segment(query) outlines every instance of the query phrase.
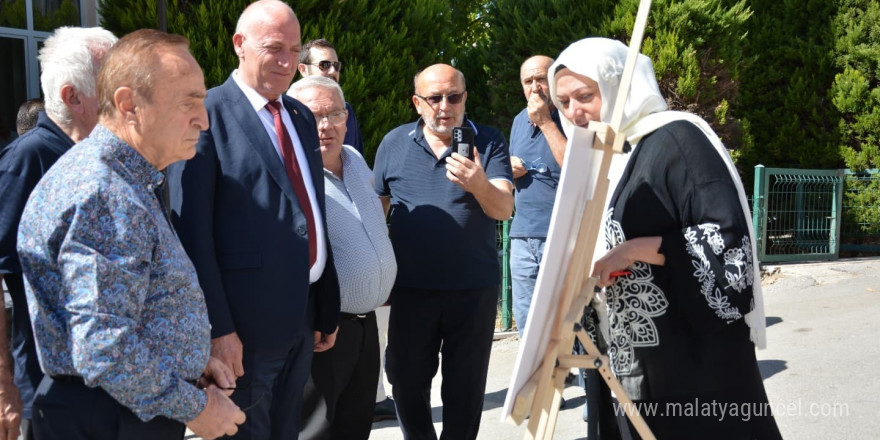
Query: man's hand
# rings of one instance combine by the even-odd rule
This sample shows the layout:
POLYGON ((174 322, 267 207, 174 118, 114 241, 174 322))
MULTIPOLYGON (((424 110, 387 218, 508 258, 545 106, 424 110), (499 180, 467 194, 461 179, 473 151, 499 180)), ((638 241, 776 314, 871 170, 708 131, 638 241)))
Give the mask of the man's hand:
MULTIPOLYGON (((22 401, 18 390, 12 381, 11 374, 6 374, 7 377, 0 378, 0 440, 17 440, 20 434, 20 430, 22 407, 22 401)), ((1 309, 0 313, 4 313, 1 309)))
POLYGON ((200 387, 204 388, 213 385, 223 390, 227 396, 231 395, 236 385, 236 379, 233 372, 221 361, 214 357, 210 357, 202 376, 199 380, 200 387))
POLYGON ((213 339, 212 342, 211 356, 217 358, 227 366, 237 378, 243 376, 244 372, 242 360, 243 356, 243 346, 237 334, 235 332, 213 339))
POLYGON ((447 178, 458 185, 466 191, 476 195, 478 192, 485 191, 489 181, 483 169, 481 159, 476 147, 471 147, 474 148, 475 158, 473 161, 457 153, 453 153, 446 158, 447 178))
POLYGON ((238 425, 241 425, 246 419, 245 414, 219 389, 215 386, 211 385, 205 390, 207 397, 207 404, 204 410, 193 420, 186 424, 195 435, 206 440, 211 440, 226 435, 234 435, 238 430, 238 425))
POLYGON ((524 162, 520 157, 514 156, 510 157, 512 169, 514 180, 523 176, 527 173, 524 162))
POLYGON ((314 331, 314 352, 323 352, 328 350, 332 348, 335 344, 336 337, 338 330, 338 326, 331 334, 326 334, 319 331, 314 331))
POLYGON ((547 99, 543 94, 535 92, 531 94, 528 100, 527 110, 530 121, 539 127, 548 122, 553 122, 551 116, 551 109, 547 99))

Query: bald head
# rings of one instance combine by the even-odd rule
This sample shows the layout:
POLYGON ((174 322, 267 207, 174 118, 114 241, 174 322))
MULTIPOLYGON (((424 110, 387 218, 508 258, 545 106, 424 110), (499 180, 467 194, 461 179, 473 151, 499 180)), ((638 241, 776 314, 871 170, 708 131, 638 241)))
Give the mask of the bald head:
POLYGON ((466 81, 462 72, 447 64, 434 64, 424 69, 415 75, 414 80, 414 89, 416 93, 420 95, 421 85, 427 83, 433 83, 439 81, 453 81, 460 85, 462 91, 466 90, 466 81))
POLYGON ((293 10, 284 2, 277 0, 259 0, 247 6, 240 16, 236 26, 235 34, 239 33, 248 35, 255 24, 257 25, 268 22, 273 22, 285 16, 294 20, 298 20, 293 10))
POLYGON ((549 102, 549 93, 548 70, 554 61, 552 58, 542 55, 535 55, 525 60, 521 65, 520 74, 521 83, 525 97, 528 101, 532 93, 538 93, 549 102))
POLYGON ((238 78, 268 100, 273 101, 286 91, 293 79, 301 50, 300 27, 297 17, 288 5, 278 0, 260 0, 247 7, 239 19, 233 39, 234 48, 239 60, 238 78))

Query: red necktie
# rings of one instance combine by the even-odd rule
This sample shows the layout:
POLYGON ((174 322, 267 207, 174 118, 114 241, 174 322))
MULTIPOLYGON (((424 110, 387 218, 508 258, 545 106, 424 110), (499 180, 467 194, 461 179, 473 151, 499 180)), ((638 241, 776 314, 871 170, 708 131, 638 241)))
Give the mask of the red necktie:
POLYGON ((284 166, 290 182, 299 201, 300 205, 307 220, 309 247, 310 268, 316 262, 317 254, 317 242, 315 221, 311 205, 300 168, 298 164, 291 139, 287 130, 282 121, 280 110, 281 110, 281 103, 277 101, 269 101, 266 107, 273 116, 276 134, 279 140, 284 166))

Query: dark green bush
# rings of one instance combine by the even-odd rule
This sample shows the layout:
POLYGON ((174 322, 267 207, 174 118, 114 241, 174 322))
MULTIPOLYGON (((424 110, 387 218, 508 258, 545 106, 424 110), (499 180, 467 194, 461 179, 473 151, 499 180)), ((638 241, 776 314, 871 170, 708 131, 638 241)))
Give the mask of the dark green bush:
POLYGON ((746 179, 746 187, 750 189, 754 165, 761 164, 780 167, 831 168, 842 165, 838 149, 839 130, 838 125, 839 115, 829 99, 829 91, 835 75, 831 54, 833 43, 831 20, 836 11, 836 2, 825 0, 752 0, 751 5, 754 14, 749 23, 749 36, 746 41, 746 54, 754 59, 741 75, 741 104, 738 110, 744 120, 743 148, 738 154, 738 162, 746 179))

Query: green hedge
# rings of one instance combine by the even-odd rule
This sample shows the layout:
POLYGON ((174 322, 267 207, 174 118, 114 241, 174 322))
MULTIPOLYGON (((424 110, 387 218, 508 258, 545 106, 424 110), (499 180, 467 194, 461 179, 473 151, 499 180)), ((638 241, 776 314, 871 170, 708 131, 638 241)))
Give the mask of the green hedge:
MULTIPOLYGON (((839 167, 846 163, 853 168, 877 167, 880 155, 880 67, 880 6, 873 0, 654 0, 643 49, 654 61, 661 89, 672 107, 698 113, 710 122, 733 152, 749 189, 753 166, 839 167)), ((293 4, 303 26, 303 40, 322 37, 334 42, 345 65, 341 84, 358 114, 369 160, 387 130, 417 117, 410 104, 411 78, 418 69, 437 62, 451 62, 467 74, 469 91, 468 112, 474 119, 508 132, 513 116, 525 106, 517 72, 523 59, 538 52, 554 57, 571 42, 587 36, 606 36, 628 41, 639 0, 415 0, 411 1, 307 0, 293 4)), ((208 86, 220 84, 237 64, 230 42, 235 20, 248 1, 169 0, 169 30, 190 37, 194 54, 205 69, 208 86)), ((141 27, 156 27, 156 0, 102 0, 99 7, 104 26, 120 35, 141 27)))

